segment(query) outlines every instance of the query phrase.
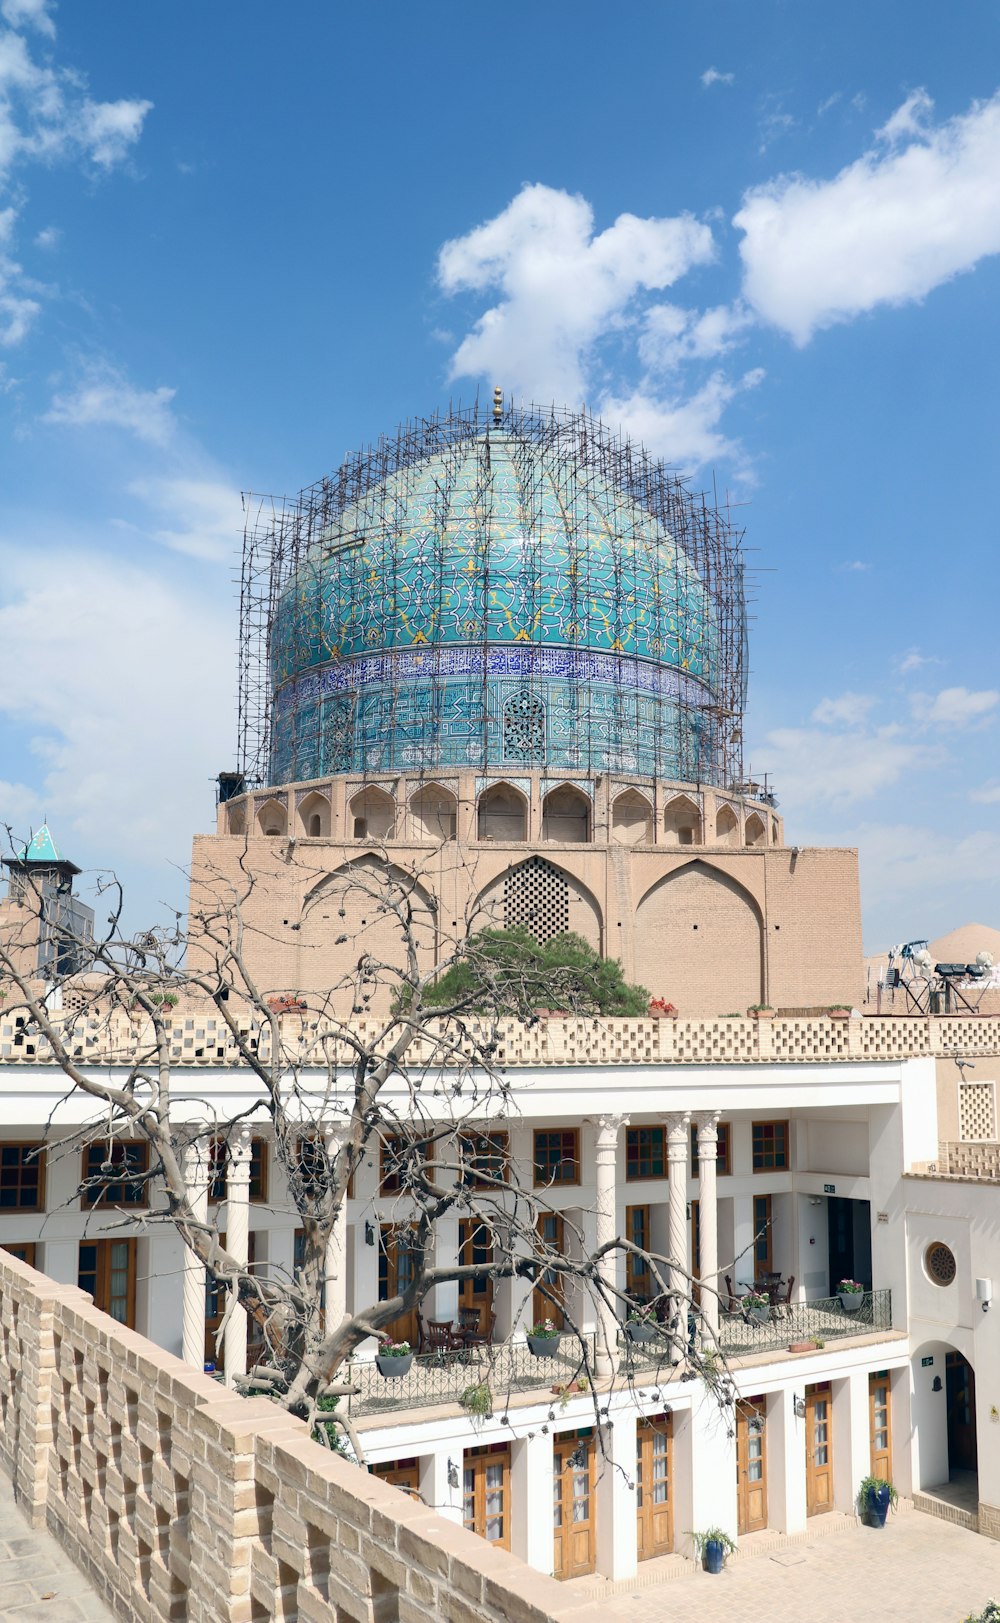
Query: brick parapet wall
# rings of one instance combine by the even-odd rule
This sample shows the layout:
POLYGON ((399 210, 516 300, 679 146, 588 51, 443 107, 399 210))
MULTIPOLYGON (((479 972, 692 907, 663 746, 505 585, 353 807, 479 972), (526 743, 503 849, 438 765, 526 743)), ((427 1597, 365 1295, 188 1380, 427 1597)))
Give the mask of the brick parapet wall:
POLYGON ((14 1258, 0 1254, 0 1461, 29 1520, 47 1526, 121 1616, 139 1623, 264 1623, 294 1617, 305 1623, 461 1623, 570 1623, 587 1598, 566 1592, 558 1583, 312 1442, 304 1425, 262 1399, 241 1400, 97 1310, 80 1290, 55 1284, 14 1258))
MULTIPOLYGON (((1000 1055, 1000 1020, 972 1017, 870 1017, 842 1020, 814 1016, 756 1019, 578 1018, 555 1016, 528 1025, 512 1020, 498 1022, 494 1062, 504 1069, 566 1065, 840 1062, 846 1060, 895 1060, 934 1055, 1000 1055)), ((168 1021, 171 1063, 199 1068, 236 1066, 241 1062, 236 1044, 222 1019, 201 1009, 177 1013, 168 1021)), ((67 1022, 67 1043, 79 1063, 133 1063, 150 1045, 150 1032, 123 1015, 106 1020, 81 1015, 67 1022)), ((292 1061, 349 1064, 354 1054, 347 1044, 318 1044, 316 1032, 300 1016, 283 1016, 279 1022, 282 1047, 292 1061)), ((50 1045, 39 1035, 26 1035, 10 1016, 0 1019, 0 1065, 52 1064, 50 1045)), ((248 1018, 242 1024, 264 1059, 271 1052, 270 1024, 248 1018)), ((416 1040, 406 1058, 410 1065, 433 1063, 439 1054, 433 1035, 416 1040)), ((360 1018, 351 1027, 361 1042, 377 1040, 385 1024, 360 1018)), ((463 1063, 459 1058, 449 1057, 447 1064, 463 1063)))

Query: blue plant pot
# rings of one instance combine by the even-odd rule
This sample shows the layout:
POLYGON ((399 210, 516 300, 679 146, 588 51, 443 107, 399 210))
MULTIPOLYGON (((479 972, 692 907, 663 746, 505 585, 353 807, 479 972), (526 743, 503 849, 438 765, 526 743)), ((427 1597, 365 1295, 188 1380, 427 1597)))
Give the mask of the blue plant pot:
POLYGON ((890 1492, 888 1486, 877 1489, 869 1487, 866 1493, 866 1507, 868 1524, 873 1527, 884 1528, 891 1500, 890 1492))
POLYGON ((721 1574, 725 1559, 725 1546, 719 1541, 712 1539, 705 1544, 703 1562, 705 1572, 716 1575, 721 1574))

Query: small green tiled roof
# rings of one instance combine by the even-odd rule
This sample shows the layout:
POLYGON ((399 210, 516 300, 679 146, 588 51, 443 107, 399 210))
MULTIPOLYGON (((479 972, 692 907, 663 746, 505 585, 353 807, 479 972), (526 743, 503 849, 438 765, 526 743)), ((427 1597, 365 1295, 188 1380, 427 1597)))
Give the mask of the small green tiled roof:
POLYGON ((20 853, 20 861, 27 863, 63 864, 66 860, 56 845, 48 825, 44 823, 33 836, 29 843, 20 853))

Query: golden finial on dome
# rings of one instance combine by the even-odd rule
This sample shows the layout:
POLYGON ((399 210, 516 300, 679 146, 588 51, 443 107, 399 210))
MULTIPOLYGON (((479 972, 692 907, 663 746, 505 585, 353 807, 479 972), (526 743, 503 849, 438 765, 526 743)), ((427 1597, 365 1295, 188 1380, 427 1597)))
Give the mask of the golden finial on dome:
POLYGON ((495 386, 493 393, 493 420, 495 426, 499 426, 502 419, 503 411, 503 393, 500 386, 495 386))

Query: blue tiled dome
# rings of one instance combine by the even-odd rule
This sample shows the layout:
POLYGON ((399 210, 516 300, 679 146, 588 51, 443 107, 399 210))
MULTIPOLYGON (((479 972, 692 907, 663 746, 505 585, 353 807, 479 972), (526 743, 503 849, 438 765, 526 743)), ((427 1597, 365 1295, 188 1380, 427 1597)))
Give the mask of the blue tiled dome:
POLYGON ((461 765, 511 770, 518 764, 712 780, 720 646, 716 604, 692 564, 652 515, 619 494, 596 472, 583 481, 567 472, 566 463, 527 434, 484 432, 399 470, 372 487, 313 543, 279 600, 269 648, 274 701, 270 781, 278 783, 355 770, 430 770, 461 765))

